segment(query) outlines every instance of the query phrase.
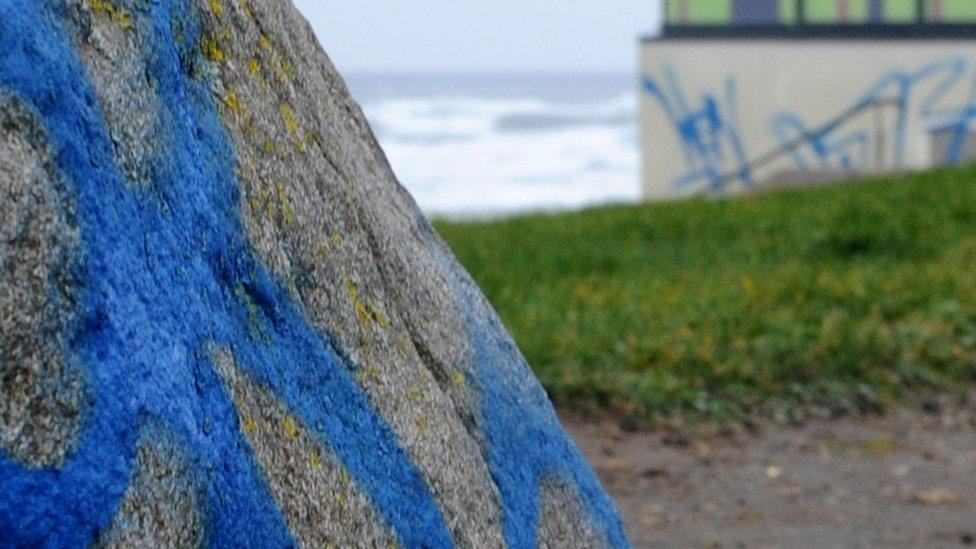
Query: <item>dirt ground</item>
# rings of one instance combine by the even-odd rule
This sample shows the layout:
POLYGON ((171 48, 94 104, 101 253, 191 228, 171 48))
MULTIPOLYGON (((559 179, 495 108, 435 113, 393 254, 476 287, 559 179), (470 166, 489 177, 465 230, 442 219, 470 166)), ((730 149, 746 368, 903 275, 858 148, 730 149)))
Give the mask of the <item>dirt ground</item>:
POLYGON ((799 427, 762 427, 756 432, 721 435, 688 435, 672 431, 624 432, 612 421, 563 412, 564 421, 617 503, 627 525, 628 534, 634 547, 962 547, 976 543, 976 405, 945 405, 945 399, 934 399, 878 417, 813 422, 799 427))

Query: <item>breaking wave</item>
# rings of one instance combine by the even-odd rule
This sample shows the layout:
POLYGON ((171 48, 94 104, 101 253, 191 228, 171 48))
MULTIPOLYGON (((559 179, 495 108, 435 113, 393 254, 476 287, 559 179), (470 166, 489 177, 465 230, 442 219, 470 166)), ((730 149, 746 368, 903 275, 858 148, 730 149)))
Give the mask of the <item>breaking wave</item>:
POLYGON ((359 99, 397 175, 428 214, 452 217, 499 216, 523 211, 572 209, 599 203, 637 200, 639 185, 638 129, 636 124, 637 94, 616 81, 598 98, 589 85, 587 97, 575 98, 563 91, 560 98, 548 98, 542 85, 538 94, 524 84, 517 94, 480 93, 472 86, 454 92, 412 93, 399 96, 389 91, 371 97, 368 91, 359 99))

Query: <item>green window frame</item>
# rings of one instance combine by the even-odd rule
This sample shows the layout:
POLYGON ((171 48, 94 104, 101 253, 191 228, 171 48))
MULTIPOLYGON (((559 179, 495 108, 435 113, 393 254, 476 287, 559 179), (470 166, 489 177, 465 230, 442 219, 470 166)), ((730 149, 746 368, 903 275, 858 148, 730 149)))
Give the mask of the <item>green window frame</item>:
POLYGON ((780 21, 784 24, 794 24, 798 23, 798 4, 797 0, 779 0, 779 13, 780 21))
POLYGON ((812 23, 826 24, 845 23, 856 23, 867 22, 869 19, 869 7, 868 0, 849 0, 849 20, 845 21, 840 21, 840 9, 838 0, 808 0, 806 3, 806 21, 812 23))
POLYGON ((976 21, 976 1, 972 0, 943 0, 943 21, 948 22, 972 22, 976 21))
MULTIPOLYGON (((664 0, 665 20, 668 24, 711 25, 721 25, 732 24, 733 0, 664 0), (683 10, 687 16, 686 22, 679 18, 683 10)), ((850 12, 848 21, 840 21, 840 0, 806 0, 804 16, 807 23, 820 24, 866 23, 870 21, 870 0, 847 0, 850 12)), ((976 0, 941 0, 942 17, 936 20, 934 12, 934 0, 924 0, 925 19, 930 22, 967 23, 976 23, 976 0)), ((918 8, 921 3, 917 0, 884 0, 884 22, 892 24, 910 24, 919 20, 918 8)), ((778 8, 780 22, 785 25, 799 24, 799 8, 800 0, 779 0, 778 8)))
POLYGON ((885 12, 885 21, 891 23, 913 23, 917 21, 918 17, 918 5, 917 0, 886 0, 884 7, 885 12))
POLYGON ((666 19, 667 23, 680 24, 685 23, 680 18, 682 3, 687 7, 688 24, 730 24, 732 20, 732 0, 666 0, 666 19))
POLYGON ((677 0, 665 0, 665 21, 668 23, 679 23, 678 16, 678 11, 677 0))

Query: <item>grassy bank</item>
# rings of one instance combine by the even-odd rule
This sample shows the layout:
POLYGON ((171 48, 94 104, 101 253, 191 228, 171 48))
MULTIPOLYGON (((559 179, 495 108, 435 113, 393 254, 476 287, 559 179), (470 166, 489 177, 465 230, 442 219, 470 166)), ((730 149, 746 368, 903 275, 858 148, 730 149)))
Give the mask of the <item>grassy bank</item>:
POLYGON ((723 421, 758 413, 786 420, 800 419, 812 412, 838 414, 876 408, 897 401, 909 387, 924 385, 951 391, 976 378, 976 167, 824 188, 796 190, 721 201, 694 200, 667 204, 601 208, 572 214, 530 216, 494 222, 438 223, 438 229, 483 288, 555 400, 573 405, 597 405, 639 419, 679 417, 723 421))

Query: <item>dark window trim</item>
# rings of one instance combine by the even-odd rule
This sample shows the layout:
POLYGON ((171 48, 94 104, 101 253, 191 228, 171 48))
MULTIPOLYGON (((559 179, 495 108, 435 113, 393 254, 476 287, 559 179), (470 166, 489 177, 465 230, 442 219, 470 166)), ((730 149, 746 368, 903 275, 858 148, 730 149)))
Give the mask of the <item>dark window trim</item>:
POLYGON ((889 24, 808 24, 786 25, 665 25, 661 36, 644 36, 641 42, 677 41, 688 40, 894 40, 976 40, 976 23, 963 23, 889 24))

